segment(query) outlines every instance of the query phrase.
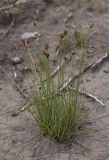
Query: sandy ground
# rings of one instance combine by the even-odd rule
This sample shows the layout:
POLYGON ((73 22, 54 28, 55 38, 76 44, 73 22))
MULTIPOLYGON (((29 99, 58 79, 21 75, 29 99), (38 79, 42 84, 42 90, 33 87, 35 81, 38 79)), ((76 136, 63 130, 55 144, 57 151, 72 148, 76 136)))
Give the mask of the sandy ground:
MULTIPOLYGON (((54 160, 109 160, 109 117, 105 117, 97 121, 93 124, 89 124, 86 126, 92 129, 89 134, 82 135, 72 142, 66 144, 48 143, 44 138, 38 139, 38 135, 37 126, 35 129, 35 124, 32 118, 28 112, 20 112, 19 109, 25 105, 25 101, 21 94, 17 91, 15 86, 8 80, 7 75, 0 71, 0 160, 16 160, 14 159, 23 160, 45 159, 54 160), (99 128, 100 132, 93 133, 93 128, 99 128)), ((28 4, 23 10, 21 15, 19 16, 20 11, 13 11, 12 16, 15 16, 15 24, 10 30, 8 35, 6 35, 0 43, 0 65, 6 69, 8 74, 13 78, 13 70, 12 66, 10 62, 11 57, 16 56, 23 56, 25 60, 24 64, 20 65, 20 69, 25 66, 28 66, 29 62, 25 50, 20 47, 21 35, 23 33, 26 31, 34 32, 34 28, 32 22, 37 19, 38 23, 37 29, 41 33, 43 38, 50 43, 51 51, 52 56, 55 52, 57 41, 57 35, 65 29, 71 30, 73 26, 74 27, 80 25, 87 25, 90 21, 94 21, 94 30, 91 39, 90 45, 94 47, 91 48, 91 53, 88 55, 86 64, 92 63, 109 51, 109 10, 106 10, 102 13, 96 10, 91 12, 86 9, 89 7, 90 2, 87 0, 78 1, 80 0, 59 1, 61 2, 55 1, 49 5, 41 1, 33 0, 29 8, 28 4), (72 15, 65 24, 64 20, 67 16, 71 11, 72 15), (24 17, 24 10, 26 11, 24 17)), ((89 70, 83 77, 83 85, 85 90, 96 96, 104 102, 105 107, 100 106, 99 104, 84 98, 84 102, 89 114, 90 118, 94 118, 105 115, 109 114, 109 60, 107 62, 101 65, 99 69, 94 72, 94 73, 89 70)), ((7 15, 6 19, 1 19, 4 13, 3 10, 0 19, 0 34, 2 35, 8 27, 11 21, 7 15), (8 22, 7 24, 4 22, 8 22)), ((4 1, 0 0, 0 6, 2 7, 5 5, 13 4, 14 1, 4 1)), ((20 75, 23 79, 20 83, 22 89, 27 76, 20 75)), ((33 44, 33 53, 36 53, 35 49, 33 44)), ((78 55, 79 54, 75 55, 75 59, 77 59, 78 55)), ((108 5, 108 0, 104 2, 108 5)), ((98 0, 97 1, 94 3, 98 3, 98 0)))

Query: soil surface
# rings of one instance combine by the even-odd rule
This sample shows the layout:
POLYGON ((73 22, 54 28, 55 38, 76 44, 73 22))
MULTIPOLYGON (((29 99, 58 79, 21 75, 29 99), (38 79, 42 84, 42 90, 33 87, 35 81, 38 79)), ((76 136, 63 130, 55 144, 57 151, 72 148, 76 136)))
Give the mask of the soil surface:
MULTIPOLYGON (((86 124, 86 127, 90 128, 90 133, 82 135, 76 138, 73 142, 60 144, 53 142, 49 142, 44 138, 39 138, 37 127, 31 116, 27 111, 23 112, 19 110, 27 104, 26 100, 16 87, 15 82, 23 92, 26 87, 26 83, 30 70, 25 70, 25 67, 30 67, 30 62, 25 49, 21 47, 21 35, 26 32, 32 32, 37 31, 41 33, 41 38, 49 43, 51 49, 50 52, 52 58, 55 54, 58 43, 57 36, 58 35, 65 30, 71 30, 80 25, 87 26, 90 22, 94 21, 94 27, 88 48, 88 52, 86 61, 86 65, 96 62, 100 58, 106 54, 104 53, 109 53, 109 0, 97 0, 93 1, 94 4, 102 4, 97 8, 92 7, 92 1, 90 0, 39 0, 0 0, 0 66, 7 72, 5 73, 0 69, 0 160, 33 160, 37 159, 56 160, 109 160, 109 115, 109 104, 109 59, 104 63, 94 72, 90 70, 84 74, 82 86, 84 86, 84 90, 87 91, 101 100, 105 105, 105 107, 89 99, 83 97, 84 102, 91 119, 94 119, 100 116, 104 116, 103 118, 95 120, 94 123, 86 124), (14 70, 12 62, 12 57, 17 57, 23 56, 24 62, 18 65, 17 72, 17 80, 14 82, 14 70), (33 22, 37 20, 37 30, 33 26, 33 22), (98 132, 94 132, 93 129, 98 129, 98 132), (9 77, 13 78, 10 82, 9 77)), ((34 56, 38 56, 38 52, 33 42, 29 46, 34 56)), ((74 57, 74 64, 78 63, 78 59, 79 49, 76 49, 74 57)))

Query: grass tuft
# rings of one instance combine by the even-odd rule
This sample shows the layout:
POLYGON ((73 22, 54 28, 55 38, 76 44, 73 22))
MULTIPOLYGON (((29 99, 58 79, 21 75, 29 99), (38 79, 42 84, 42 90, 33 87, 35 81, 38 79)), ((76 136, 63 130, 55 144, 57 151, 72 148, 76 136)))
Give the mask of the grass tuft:
MULTIPOLYGON (((67 93, 63 92, 60 93, 60 88, 63 84, 65 80, 65 73, 64 75, 65 70, 65 66, 63 64, 62 66, 59 73, 58 78, 58 83, 57 81, 58 87, 56 90, 54 81, 51 77, 50 79, 51 72, 49 59, 48 59, 45 55, 41 56, 40 61, 38 68, 38 73, 40 81, 40 85, 41 87, 36 91, 35 89, 35 94, 33 98, 33 104, 28 110, 33 116, 43 135, 47 135, 52 138, 59 141, 62 141, 71 139, 79 131, 81 126, 83 122, 83 113, 81 109, 82 105, 81 107, 79 92, 78 93, 80 82, 80 76, 77 82, 73 87, 77 89, 76 90, 72 90, 68 92, 67 93), (47 81, 43 82, 43 80, 45 77, 47 81)), ((79 72, 81 72, 81 70, 82 66, 80 62, 79 67, 79 72)))
MULTIPOLYGON (((76 88, 75 89, 71 89, 68 91, 61 91, 60 89, 65 83, 66 78, 65 73, 65 63, 61 63, 66 60, 65 59, 65 55, 64 54, 66 49, 70 48, 71 44, 74 48, 74 43, 75 41, 75 46, 80 45, 81 47, 85 47, 88 41, 89 36, 89 32, 92 27, 92 23, 88 29, 81 27, 80 28, 75 30, 75 36, 71 34, 67 31, 66 30, 61 34, 59 36, 59 49, 60 54, 58 56, 58 61, 60 68, 57 77, 57 81, 51 77, 52 69, 51 70, 52 67, 50 61, 49 46, 47 43, 45 44, 43 52, 42 52, 37 60, 37 64, 35 61, 32 57, 32 55, 28 47, 27 45, 27 47, 29 52, 28 56, 29 55, 32 61, 33 67, 33 83, 36 84, 38 79, 38 81, 41 84, 38 86, 36 86, 32 84, 34 87, 32 91, 33 99, 32 104, 28 109, 28 110, 32 115, 33 116, 36 123, 39 127, 42 134, 59 141, 64 141, 69 140, 75 136, 79 132, 82 125, 84 121, 84 116, 85 116, 83 112, 82 107, 79 91, 82 77, 81 73, 83 69, 84 63, 84 53, 80 55, 80 60, 78 66, 78 72, 79 76, 75 83, 72 84, 72 88, 76 88)), ((75 76, 74 75, 73 64, 71 60, 70 62, 70 67, 69 72, 71 77, 75 76)))

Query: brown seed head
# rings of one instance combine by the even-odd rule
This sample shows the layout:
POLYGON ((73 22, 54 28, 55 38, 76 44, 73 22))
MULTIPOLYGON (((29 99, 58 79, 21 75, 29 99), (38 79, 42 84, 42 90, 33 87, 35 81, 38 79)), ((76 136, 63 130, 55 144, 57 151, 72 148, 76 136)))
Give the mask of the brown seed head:
POLYGON ((33 26, 37 27, 35 26, 37 26, 37 22, 35 20, 33 23, 33 26))
POLYGON ((28 44, 27 40, 23 39, 22 38, 21 45, 25 47, 26 47, 27 43, 28 44))
POLYGON ((34 32, 35 36, 36 39, 40 37, 40 34, 38 32, 34 32))
POLYGON ((58 36, 62 39, 64 38, 64 34, 62 33, 58 36))
POLYGON ((57 62, 56 58, 55 58, 52 60, 53 64, 56 64, 57 62))
POLYGON ((44 49, 43 55, 47 56, 45 57, 48 58, 49 58, 49 53, 45 50, 44 49))
POLYGON ((72 54, 72 56, 76 54, 75 50, 74 52, 73 50, 71 54, 72 54))
POLYGON ((47 43, 46 42, 44 47, 47 51, 49 48, 49 44, 47 43))
POLYGON ((94 27, 94 22, 90 22, 89 25, 90 29, 94 27))
POLYGON ((65 56, 64 57, 65 62, 68 61, 68 56, 67 55, 65 56))

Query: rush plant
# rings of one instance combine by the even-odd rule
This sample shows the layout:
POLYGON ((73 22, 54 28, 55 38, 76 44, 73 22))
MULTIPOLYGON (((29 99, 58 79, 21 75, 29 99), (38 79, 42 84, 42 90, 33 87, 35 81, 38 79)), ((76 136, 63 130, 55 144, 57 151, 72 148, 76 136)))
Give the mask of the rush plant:
MULTIPOLYGON (((81 74, 84 64, 84 53, 80 55, 80 60, 78 66, 78 78, 76 82, 72 84, 72 89, 66 91, 62 91, 61 89, 66 79, 65 72, 65 63, 62 63, 63 59, 65 62, 66 60, 63 55, 63 53, 59 53, 59 60, 58 60, 60 67, 60 69, 57 76, 57 81, 55 81, 52 76, 51 78, 52 69, 49 57, 48 48, 49 48, 48 44, 45 44, 45 46, 44 50, 37 61, 37 64, 36 62, 32 57, 32 55, 28 48, 30 59, 31 57, 33 68, 33 72, 34 70, 32 77, 34 85, 32 84, 34 86, 32 92, 33 97, 32 101, 32 105, 28 108, 28 110, 32 115, 42 134, 59 141, 63 141, 68 140, 72 138, 76 135, 78 134, 83 123, 84 118, 84 114, 82 110, 82 105, 80 100, 80 96, 79 92, 82 74, 81 74), (37 80, 39 85, 37 87, 37 80)), ((60 48, 67 47, 66 45, 70 45, 66 43, 68 43, 69 34, 67 37, 67 32, 64 33, 65 37, 61 37, 62 39, 60 48), (66 37, 67 39, 64 38, 66 37)), ((70 61, 70 68, 69 66, 70 77, 74 76, 72 61, 70 61)), ((59 52, 62 52, 61 48, 59 52)), ((28 47, 27 44, 26 42, 26 46, 28 47)))
MULTIPOLYGON (((60 88, 62 84, 63 84, 65 80, 64 69, 64 65, 61 67, 60 72, 58 76, 58 82, 57 80, 58 88, 59 89, 55 89, 55 83, 52 78, 50 78, 51 71, 50 67, 49 60, 47 57, 43 56, 41 63, 41 70, 39 71, 40 83, 40 87, 38 91, 36 91, 36 95, 34 95, 33 100, 33 105, 29 107, 28 111, 32 114, 36 122, 40 129, 42 134, 47 135, 59 141, 68 140, 77 134, 82 124, 83 120, 83 112, 82 114, 79 92, 80 80, 80 76, 79 78, 74 86, 72 86, 76 89, 74 91, 73 89, 66 93, 67 92, 60 92, 60 88), (44 83, 43 80, 46 76, 46 80, 44 83)), ((79 64, 79 69, 81 72, 81 67, 79 64)))

